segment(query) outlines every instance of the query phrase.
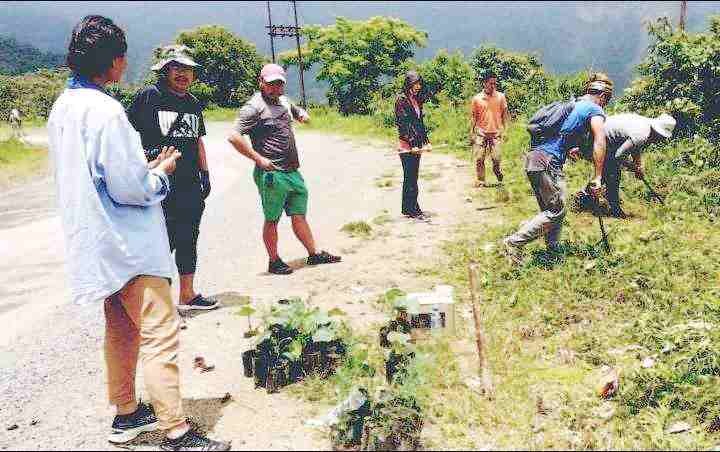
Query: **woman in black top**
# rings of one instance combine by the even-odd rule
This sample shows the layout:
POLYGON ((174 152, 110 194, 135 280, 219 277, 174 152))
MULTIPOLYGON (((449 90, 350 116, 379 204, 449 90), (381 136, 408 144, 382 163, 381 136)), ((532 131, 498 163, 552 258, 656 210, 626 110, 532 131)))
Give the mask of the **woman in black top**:
POLYGON ((398 149, 404 173, 402 199, 402 213, 408 217, 421 220, 426 219, 418 203, 418 177, 421 152, 431 150, 426 129, 423 120, 423 104, 430 96, 428 92, 423 89, 423 83, 421 78, 415 71, 411 71, 406 74, 402 92, 398 97, 395 106, 395 120, 399 134, 399 144, 398 149))

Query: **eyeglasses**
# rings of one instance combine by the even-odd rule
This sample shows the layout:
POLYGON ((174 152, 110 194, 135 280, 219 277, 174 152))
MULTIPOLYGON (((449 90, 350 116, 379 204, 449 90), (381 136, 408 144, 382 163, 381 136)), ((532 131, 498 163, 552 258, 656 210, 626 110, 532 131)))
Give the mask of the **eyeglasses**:
POLYGON ((174 71, 188 74, 192 74, 194 71, 192 67, 178 64, 170 63, 168 66, 168 70, 172 69, 174 71))

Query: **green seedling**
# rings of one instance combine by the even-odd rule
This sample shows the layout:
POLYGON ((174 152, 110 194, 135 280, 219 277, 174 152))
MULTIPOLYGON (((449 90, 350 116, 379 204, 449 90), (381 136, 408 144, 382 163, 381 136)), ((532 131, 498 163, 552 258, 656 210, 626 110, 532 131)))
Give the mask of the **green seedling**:
POLYGON ((243 305, 236 314, 247 317, 248 321, 248 329, 243 335, 246 339, 257 335, 257 330, 253 329, 251 321, 251 317, 256 311, 252 306, 248 305, 243 305))

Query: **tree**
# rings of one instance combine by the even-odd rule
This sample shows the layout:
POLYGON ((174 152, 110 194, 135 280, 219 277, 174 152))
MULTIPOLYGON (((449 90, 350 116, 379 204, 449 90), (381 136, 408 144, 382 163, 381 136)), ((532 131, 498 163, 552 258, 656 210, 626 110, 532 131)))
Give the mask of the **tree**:
POLYGON ((442 48, 434 57, 419 64, 413 61, 407 61, 391 85, 385 88, 387 97, 400 92, 404 84, 405 74, 408 70, 416 70, 421 77, 427 90, 435 95, 430 99, 437 102, 437 95, 443 93, 454 108, 468 101, 476 87, 476 77, 474 71, 460 51, 450 53, 442 48))
POLYGON ((257 88, 257 77, 266 59, 258 53, 255 46, 220 26, 202 26, 190 31, 181 32, 175 42, 192 48, 194 58, 201 66, 198 71, 198 80, 193 85, 190 91, 202 101, 211 101, 220 106, 227 107, 236 107, 245 102, 257 88))
POLYGON ((64 62, 64 55, 47 52, 43 52, 31 45, 18 43, 14 38, 0 36, 0 74, 18 75, 35 71, 39 69, 46 68, 50 69, 60 67, 64 62))
MULTIPOLYGON (((305 69, 317 63, 320 68, 316 79, 327 81, 330 85, 327 97, 330 105, 336 106, 344 114, 369 112, 373 93, 378 91, 383 80, 397 76, 403 62, 413 56, 415 47, 423 47, 427 40, 427 33, 417 30, 407 23, 397 19, 384 17, 374 17, 366 21, 355 21, 339 17, 335 24, 327 27, 309 26, 303 28, 303 34, 308 42, 301 50, 305 69)), ((279 56, 283 65, 298 65, 296 52, 289 51, 279 56)))
POLYGON ((47 118, 54 102, 65 87, 69 71, 65 69, 50 70, 42 69, 36 72, 15 76, 0 76, 0 118, 6 119, 7 113, 12 108, 17 108, 26 117, 47 118))
POLYGON ((649 32, 653 41, 644 60, 637 68, 640 77, 634 80, 620 101, 626 108, 653 116, 663 112, 671 113, 678 122, 677 131, 680 135, 691 135, 697 132, 705 135, 713 141, 716 146, 720 143, 720 16, 713 16, 710 20, 709 30, 703 33, 688 33, 674 28, 668 18, 661 18, 649 26, 649 32))

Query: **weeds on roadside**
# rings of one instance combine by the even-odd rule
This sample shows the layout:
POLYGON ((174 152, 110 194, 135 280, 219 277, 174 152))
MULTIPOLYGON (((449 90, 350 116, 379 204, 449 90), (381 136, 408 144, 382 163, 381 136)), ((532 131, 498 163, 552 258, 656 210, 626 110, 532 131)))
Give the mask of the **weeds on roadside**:
POLYGON ((358 221, 345 224, 340 230, 347 233, 352 237, 369 238, 372 234, 373 230, 371 225, 364 221, 358 221))

